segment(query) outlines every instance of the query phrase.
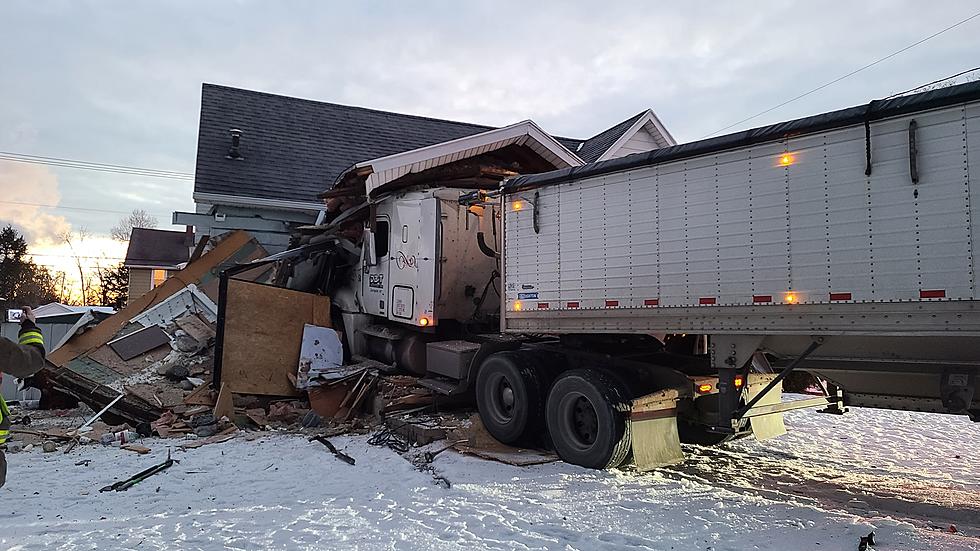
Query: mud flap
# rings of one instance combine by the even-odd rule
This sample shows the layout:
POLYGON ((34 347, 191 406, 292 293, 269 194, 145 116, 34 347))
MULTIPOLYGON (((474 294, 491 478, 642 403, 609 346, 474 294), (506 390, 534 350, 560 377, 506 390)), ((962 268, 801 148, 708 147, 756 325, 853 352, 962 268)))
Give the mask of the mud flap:
MULTIPOLYGON (((762 440, 770 439, 785 434, 786 430, 782 413, 775 413, 751 418, 751 429, 757 440, 762 440)), ((748 379, 748 387, 745 398, 746 402, 750 401, 763 390, 776 375, 770 374, 762 374, 750 373, 748 379)), ((755 406, 761 406, 781 403, 782 385, 777 385, 764 396, 755 406)))
POLYGON ((684 456, 681 449, 677 425, 677 411, 678 391, 670 389, 641 397, 633 401, 630 418, 632 437, 632 449, 635 465, 641 471, 647 471, 660 467, 683 462, 684 456))

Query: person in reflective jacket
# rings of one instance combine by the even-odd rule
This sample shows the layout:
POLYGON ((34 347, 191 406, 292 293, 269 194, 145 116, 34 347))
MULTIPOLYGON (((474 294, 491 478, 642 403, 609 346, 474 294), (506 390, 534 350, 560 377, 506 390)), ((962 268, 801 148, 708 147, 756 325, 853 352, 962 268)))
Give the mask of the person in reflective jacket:
MULTIPOLYGON (((43 368, 45 355, 43 337, 36 324, 35 315, 30 307, 24 307, 19 334, 19 342, 15 343, 5 338, 0 338, 0 381, 4 373, 20 378, 31 377, 43 368)), ((0 396, 0 488, 5 484, 7 467, 5 457, 6 441, 9 434, 11 422, 9 410, 1 394, 0 396)))

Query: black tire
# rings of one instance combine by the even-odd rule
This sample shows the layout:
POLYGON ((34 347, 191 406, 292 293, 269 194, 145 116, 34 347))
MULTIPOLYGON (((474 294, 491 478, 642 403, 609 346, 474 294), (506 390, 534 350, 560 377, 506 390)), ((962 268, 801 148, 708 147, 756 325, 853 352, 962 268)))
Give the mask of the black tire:
POLYGON ((526 351, 506 351, 492 354, 485 359, 479 369, 475 391, 479 414, 485 428, 495 438, 504 444, 513 445, 534 444, 544 433, 544 409, 547 390, 547 382, 534 355, 526 351))
POLYGON ((631 450, 631 436, 629 419, 630 401, 622 383, 608 373, 587 369, 575 369, 562 374, 553 385, 548 397, 546 418, 550 435, 557 453, 565 462, 589 468, 604 469, 617 467, 623 464, 631 450))

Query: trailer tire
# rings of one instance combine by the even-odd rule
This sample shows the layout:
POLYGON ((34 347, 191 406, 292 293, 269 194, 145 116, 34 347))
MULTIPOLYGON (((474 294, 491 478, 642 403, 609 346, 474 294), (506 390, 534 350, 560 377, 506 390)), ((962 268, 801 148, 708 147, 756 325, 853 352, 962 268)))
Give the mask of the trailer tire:
POLYGON ((589 468, 604 469, 618 467, 626 461, 631 450, 631 437, 629 417, 630 400, 623 384, 609 373, 587 369, 575 369, 562 374, 553 385, 548 397, 546 418, 550 435, 557 453, 565 462, 589 468))
POLYGON ((505 351, 491 354, 480 365, 475 392, 479 415, 486 430, 499 441, 509 445, 530 444, 544 432, 544 409, 547 390, 547 382, 538 368, 534 355, 524 351, 505 351))

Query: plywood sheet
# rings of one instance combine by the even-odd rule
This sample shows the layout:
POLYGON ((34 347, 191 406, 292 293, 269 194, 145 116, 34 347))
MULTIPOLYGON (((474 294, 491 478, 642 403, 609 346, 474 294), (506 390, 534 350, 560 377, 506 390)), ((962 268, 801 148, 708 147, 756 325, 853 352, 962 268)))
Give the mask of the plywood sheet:
POLYGON ((297 369, 304 326, 308 324, 330 327, 330 303, 328 297, 239 280, 231 279, 229 283, 225 312, 223 346, 220 380, 233 393, 281 396, 294 396, 298 394, 289 377, 297 369))

